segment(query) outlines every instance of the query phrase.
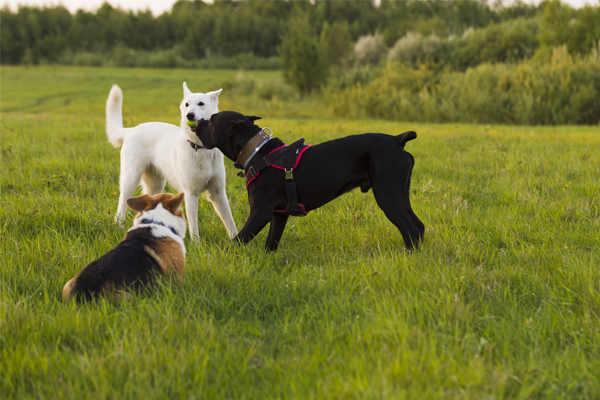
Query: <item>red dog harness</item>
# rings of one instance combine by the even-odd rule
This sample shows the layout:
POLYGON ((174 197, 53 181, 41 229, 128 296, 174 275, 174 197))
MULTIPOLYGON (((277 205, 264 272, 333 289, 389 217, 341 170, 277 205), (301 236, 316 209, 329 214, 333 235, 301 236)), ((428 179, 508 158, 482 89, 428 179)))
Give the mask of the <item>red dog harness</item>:
POLYGON ((293 170, 299 165, 301 158, 305 151, 309 149, 312 145, 305 145, 303 138, 291 144, 279 147, 270 152, 269 154, 250 167, 245 175, 246 179, 246 187, 259 176, 261 171, 268 167, 271 167, 285 171, 285 184, 288 200, 288 206, 283 210, 274 210, 275 212, 286 213, 293 216, 304 216, 308 214, 303 204, 298 203, 298 196, 293 174, 293 170))

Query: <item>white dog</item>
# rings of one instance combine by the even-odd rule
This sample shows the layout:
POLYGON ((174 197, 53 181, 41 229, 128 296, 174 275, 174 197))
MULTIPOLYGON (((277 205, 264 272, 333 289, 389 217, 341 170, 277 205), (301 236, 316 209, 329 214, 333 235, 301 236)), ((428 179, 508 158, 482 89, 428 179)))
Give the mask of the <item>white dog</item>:
POLYGON ((141 182, 145 194, 154 195, 160 193, 164 190, 166 182, 177 191, 185 193, 185 203, 188 223, 193 240, 198 241, 198 203, 201 193, 208 190, 208 196, 231 238, 237 236, 237 231, 226 196, 225 171, 222 153, 217 149, 206 149, 187 124, 187 121, 195 121, 208 118, 213 114, 218 112, 218 97, 222 90, 206 93, 192 93, 183 82, 184 96, 180 106, 181 112, 180 126, 158 122, 144 123, 132 128, 123 128, 122 110, 123 92, 117 85, 113 85, 107 101, 106 112, 106 129, 109 142, 116 148, 121 147, 120 197, 116 217, 117 222, 122 223, 126 217, 127 207, 126 200, 132 196, 141 182))

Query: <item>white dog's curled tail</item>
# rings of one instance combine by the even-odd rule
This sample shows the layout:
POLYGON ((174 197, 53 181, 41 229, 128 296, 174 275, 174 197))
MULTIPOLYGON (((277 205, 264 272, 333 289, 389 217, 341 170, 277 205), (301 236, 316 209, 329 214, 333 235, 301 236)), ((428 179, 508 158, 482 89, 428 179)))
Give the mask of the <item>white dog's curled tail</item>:
POLYGON ((126 136, 127 130, 123 129, 122 108, 123 95, 121 90, 118 85, 114 84, 112 87, 107 100, 106 109, 106 130, 109 142, 116 148, 121 147, 126 136))

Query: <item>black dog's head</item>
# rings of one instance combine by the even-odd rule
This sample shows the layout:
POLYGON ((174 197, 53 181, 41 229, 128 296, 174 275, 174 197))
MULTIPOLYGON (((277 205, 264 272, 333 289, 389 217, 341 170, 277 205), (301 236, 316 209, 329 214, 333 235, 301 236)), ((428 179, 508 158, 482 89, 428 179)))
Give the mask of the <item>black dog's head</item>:
POLYGON ((228 158, 235 161, 243 148, 246 144, 261 128, 255 125, 254 121, 262 118, 254 116, 246 116, 240 113, 229 111, 222 111, 211 116, 209 120, 199 120, 196 127, 191 128, 207 149, 217 148, 228 158))

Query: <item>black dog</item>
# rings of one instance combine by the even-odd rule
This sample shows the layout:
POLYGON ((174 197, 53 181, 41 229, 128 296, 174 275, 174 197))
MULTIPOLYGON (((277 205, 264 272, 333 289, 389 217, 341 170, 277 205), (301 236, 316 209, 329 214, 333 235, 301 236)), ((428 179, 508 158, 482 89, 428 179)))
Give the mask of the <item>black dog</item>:
POLYGON ((210 120, 201 120, 193 130, 207 149, 217 148, 226 156, 246 171, 250 216, 236 238, 240 242, 246 243, 259 233, 270 220, 271 224, 266 244, 267 250, 276 250, 284 230, 289 215, 298 215, 320 207, 337 197, 359 186, 364 194, 372 187, 376 202, 391 222, 400 230, 406 246, 409 250, 422 239, 425 229, 423 224, 414 213, 410 205, 409 190, 414 157, 404 150, 405 143, 415 138, 417 133, 409 131, 397 136, 374 133, 355 135, 325 142, 309 148, 291 145, 293 151, 288 151, 287 156, 305 152, 297 166, 293 161, 286 166, 272 167, 273 155, 288 149, 280 139, 270 137, 253 122, 260 117, 249 117, 236 112, 226 111, 212 115, 210 120))

